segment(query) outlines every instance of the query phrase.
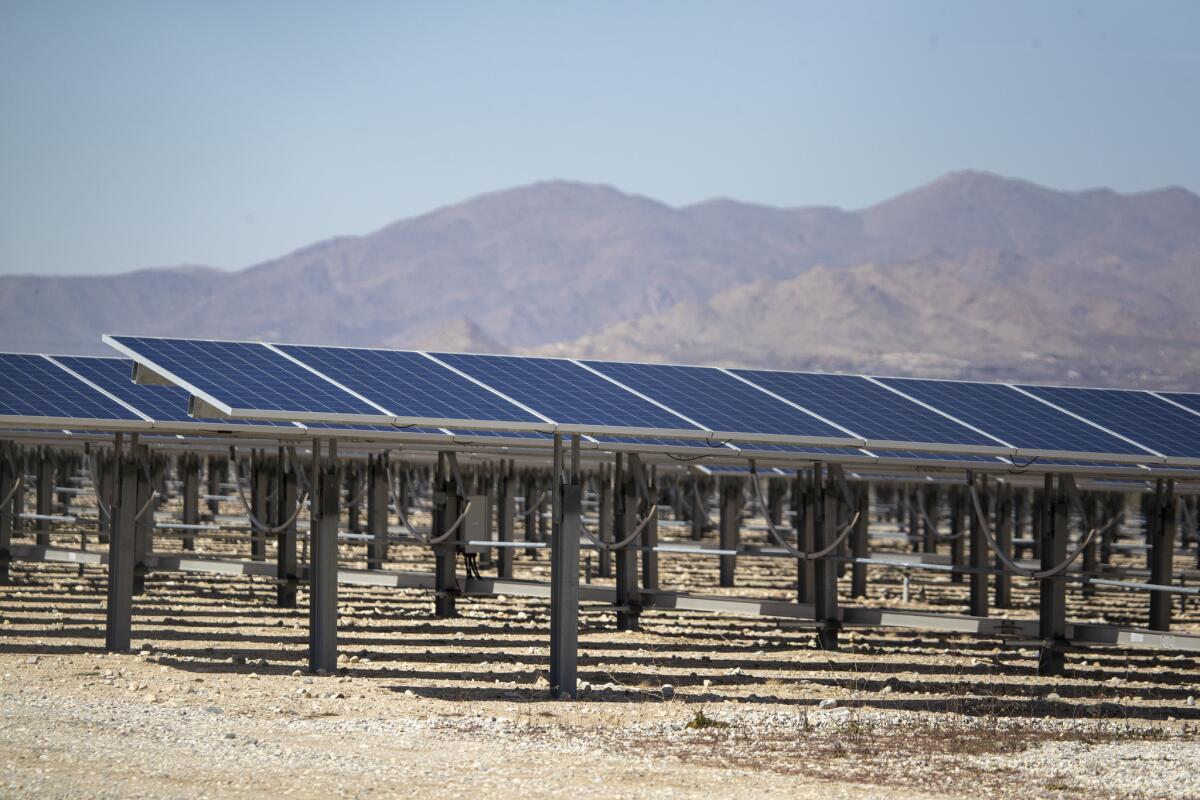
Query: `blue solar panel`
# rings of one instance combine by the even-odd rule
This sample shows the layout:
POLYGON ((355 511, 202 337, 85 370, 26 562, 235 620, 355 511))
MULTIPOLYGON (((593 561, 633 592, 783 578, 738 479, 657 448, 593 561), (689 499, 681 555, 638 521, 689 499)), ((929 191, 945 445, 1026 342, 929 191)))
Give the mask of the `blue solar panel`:
POLYGON ((623 389, 568 360, 556 359, 434 353, 435 357, 563 425, 586 429, 614 428, 668 430, 701 430, 675 415, 623 389))
POLYGON ((168 373, 233 410, 283 412, 299 415, 310 414, 382 417, 382 412, 261 344, 255 343, 165 339, 119 336, 107 338, 156 371, 168 373))
POLYGON ((1026 451, 1052 451, 1064 453, 1084 453, 1146 455, 1144 450, 1048 406, 1005 385, 970 382, 893 378, 880 378, 881 382, 1026 451))
POLYGON ((167 386, 143 386, 132 383, 132 361, 118 358, 54 356, 56 361, 156 420, 193 422, 187 412, 189 396, 185 389, 167 386))
POLYGON ((1200 394, 1173 392, 1158 392, 1157 394, 1183 406, 1200 415, 1200 394))
POLYGON ((538 417, 417 352, 369 349, 278 345, 279 349, 401 417, 426 419, 542 423, 538 417))
POLYGON ((587 361, 588 366, 665 405, 712 430, 727 433, 758 434, 803 437, 821 437, 847 440, 852 438, 846 433, 751 386, 715 368, 587 361))
POLYGON ((141 421, 141 417, 65 371, 41 355, 0 354, 0 415, 36 418, 40 417, 100 420, 141 421))
POLYGON ((999 447, 999 443, 971 429, 908 400, 862 376, 749 370, 736 369, 731 371, 780 396, 853 431, 869 440, 999 447))
POLYGON ((1124 390, 1028 386, 1022 385, 1022 389, 1167 456, 1200 458, 1200 417, 1145 392, 1124 390))

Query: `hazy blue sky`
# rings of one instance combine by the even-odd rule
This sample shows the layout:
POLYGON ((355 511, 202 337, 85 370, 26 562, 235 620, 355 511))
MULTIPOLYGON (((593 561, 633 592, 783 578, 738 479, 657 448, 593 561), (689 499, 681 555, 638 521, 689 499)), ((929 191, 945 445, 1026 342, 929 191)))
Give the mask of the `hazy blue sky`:
POLYGON ((238 268, 334 234, 360 233, 479 193, 554 177, 602 182, 679 205, 721 195, 773 205, 868 205, 957 168, 985 169, 1071 190, 1105 184, 1126 192, 1174 184, 1200 191, 1200 2, 1056 3, 672 3, 132 2, 0 1, 0 272, 107 272, 184 262, 238 268))

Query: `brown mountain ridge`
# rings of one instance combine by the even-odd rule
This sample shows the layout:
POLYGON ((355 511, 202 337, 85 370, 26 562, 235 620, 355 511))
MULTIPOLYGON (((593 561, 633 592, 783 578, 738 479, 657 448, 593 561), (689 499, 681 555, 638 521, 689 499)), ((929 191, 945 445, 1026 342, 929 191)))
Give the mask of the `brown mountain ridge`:
POLYGON ((864 210, 774 208, 723 199, 677 208, 602 186, 556 181, 488 194, 359 236, 338 237, 234 273, 196 267, 163 268, 102 277, 0 275, 0 338, 5 349, 103 354, 102 332, 548 353, 681 361, 1200 389, 1200 198, 1178 187, 1127 196, 1104 189, 1067 193, 981 172, 958 172, 864 210))

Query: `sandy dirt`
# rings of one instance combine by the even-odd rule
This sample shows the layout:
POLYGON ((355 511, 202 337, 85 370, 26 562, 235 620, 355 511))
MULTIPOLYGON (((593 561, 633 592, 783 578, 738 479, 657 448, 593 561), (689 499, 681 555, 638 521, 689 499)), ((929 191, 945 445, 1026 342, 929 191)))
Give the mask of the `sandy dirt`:
MULTIPOLYGON (((152 575, 135 605, 134 653, 103 654, 104 570, 17 563, 11 585, 0 588, 0 795, 6 797, 379 797, 478 794, 489 797, 963 797, 1200 797, 1200 663, 1192 656, 1098 649, 1070 654, 1071 675, 1050 680, 1035 677, 1035 651, 992 640, 910 631, 851 630, 838 653, 816 650, 812 631, 790 621, 647 610, 639 633, 616 633, 611 610, 585 605, 580 642, 580 699, 554 702, 546 691, 548 608, 544 602, 502 597, 461 600, 457 619, 434 620, 428 593, 340 586, 340 670, 332 676, 306 674, 306 610, 277 610, 269 581, 165 573, 152 575)), ((1104 592, 1088 603, 1071 588, 1069 618, 1141 624, 1146 599, 1134 593, 1104 592)), ((786 599, 792 563, 784 559, 740 559, 736 594, 786 599)), ((914 575, 908 608, 963 612, 967 588, 941 575, 914 575)), ((713 559, 662 558, 663 584, 717 593, 713 559)), ((895 570, 873 572, 869 604, 900 606, 900 575, 895 570)), ((427 557, 416 547, 395 547, 393 568, 427 568, 427 557)), ((1037 605, 1033 586, 1017 581, 1015 616, 1033 616, 1037 605)), ((546 561, 520 555, 518 577, 546 577, 546 561)), ((1189 605, 1178 628, 1200 631, 1200 614, 1189 605)), ((201 552, 232 555, 233 542, 207 544, 201 552)), ((361 548, 342 547, 348 564, 362 558, 361 548)), ((179 546, 164 538, 160 552, 179 546)))

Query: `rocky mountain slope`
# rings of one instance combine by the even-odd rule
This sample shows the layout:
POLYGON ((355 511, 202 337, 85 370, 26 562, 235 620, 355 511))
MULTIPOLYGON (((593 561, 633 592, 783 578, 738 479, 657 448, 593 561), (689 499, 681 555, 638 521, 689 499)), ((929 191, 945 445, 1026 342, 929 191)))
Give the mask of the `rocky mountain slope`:
POLYGON ((1200 389, 1200 197, 1178 188, 1125 196, 1103 189, 1069 194, 985 173, 959 172, 861 211, 820 208, 777 209, 723 199, 677 208, 602 186, 553 181, 486 195, 363 235, 332 239, 235 273, 192 267, 149 270, 108 277, 0 276, 0 340, 9 351, 104 352, 98 335, 109 332, 556 353, 947 375, 975 375, 1101 383, 1139 383, 1200 389))

